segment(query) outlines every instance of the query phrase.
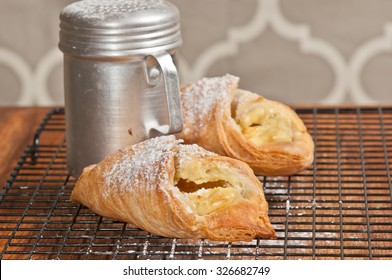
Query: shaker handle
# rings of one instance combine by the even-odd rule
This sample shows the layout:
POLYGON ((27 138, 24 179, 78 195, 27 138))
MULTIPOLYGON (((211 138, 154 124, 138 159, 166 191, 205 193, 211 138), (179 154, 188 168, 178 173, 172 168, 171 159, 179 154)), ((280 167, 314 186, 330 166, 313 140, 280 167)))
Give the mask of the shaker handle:
MULTIPOLYGON (((183 128, 182 112, 181 108, 181 104, 179 90, 179 81, 176 67, 170 54, 164 51, 156 53, 146 56, 147 65, 150 59, 156 60, 160 67, 162 72, 163 79, 165 86, 165 92, 167 103, 168 109, 169 125, 163 126, 155 130, 157 130, 163 134, 173 134, 181 132, 183 128)), ((159 76, 159 71, 157 74, 152 73, 146 76, 159 76)))

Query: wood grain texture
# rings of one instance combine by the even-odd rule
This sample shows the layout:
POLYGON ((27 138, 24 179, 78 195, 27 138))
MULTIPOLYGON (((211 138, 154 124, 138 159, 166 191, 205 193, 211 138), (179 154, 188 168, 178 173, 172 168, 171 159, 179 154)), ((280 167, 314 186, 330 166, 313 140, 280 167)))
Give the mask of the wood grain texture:
POLYGON ((5 186, 6 182, 9 177, 19 158, 23 152, 27 144, 32 143, 35 130, 38 128, 39 124, 48 111, 48 108, 31 107, 27 108, 13 107, 0 107, 0 176, 0 186, 1 190, 5 186))
MULTIPOLYGON (((269 217, 279 239, 275 240, 256 239, 249 242, 234 242, 230 244, 210 240, 174 239, 151 235, 147 232, 93 214, 90 210, 70 201, 69 197, 77 179, 66 175, 66 143, 63 147, 64 130, 45 130, 39 139, 44 151, 38 164, 30 168, 31 159, 27 156, 23 169, 16 177, 0 207, 1 228, 0 243, 0 252, 5 252, 2 259, 166 259, 171 257, 177 259, 281 259, 392 259, 392 184, 391 180, 392 164, 392 107, 319 107, 298 108, 299 114, 316 144, 314 165, 301 173, 288 177, 260 177, 269 206, 269 217)), ((7 161, 5 168, 13 169, 25 146, 22 142, 32 144, 32 134, 48 110, 27 113, 15 112, 11 113, 6 111, 1 116, 2 130, 0 140, 9 144, 0 146, 2 156, 13 157, 15 162, 7 161), (10 156, 10 148, 15 155, 10 156), (12 131, 4 132, 7 127, 12 131)), ((63 127, 64 117, 62 113, 51 117, 46 128, 63 127)))

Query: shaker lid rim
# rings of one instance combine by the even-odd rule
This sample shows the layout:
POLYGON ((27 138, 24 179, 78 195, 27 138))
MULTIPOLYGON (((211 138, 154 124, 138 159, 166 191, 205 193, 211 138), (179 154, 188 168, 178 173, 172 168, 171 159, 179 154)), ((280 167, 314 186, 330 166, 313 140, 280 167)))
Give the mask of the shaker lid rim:
POLYGON ((167 50, 179 47, 182 43, 179 11, 174 5, 164 0, 85 0, 73 3, 64 8, 60 16, 60 36, 59 49, 65 53, 83 56, 97 57, 114 56, 123 56, 146 53, 153 49, 167 50), (97 19, 94 14, 97 9, 99 16, 104 16, 104 20, 97 19), (141 4, 141 9, 131 10, 141 4), (103 5, 102 12, 99 13, 100 5, 103 5), (81 8, 90 8, 92 9, 86 11, 81 8), (113 4, 115 8, 111 7, 113 4))

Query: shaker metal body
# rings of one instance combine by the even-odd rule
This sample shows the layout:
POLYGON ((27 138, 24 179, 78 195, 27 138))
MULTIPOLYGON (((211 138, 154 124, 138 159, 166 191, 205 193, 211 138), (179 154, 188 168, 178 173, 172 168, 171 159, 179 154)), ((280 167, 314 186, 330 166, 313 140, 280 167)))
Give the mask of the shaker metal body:
POLYGON ((181 42, 178 10, 166 1, 144 1, 120 0, 116 1, 100 0, 85 0, 68 5, 61 13, 60 48, 64 53, 64 73, 67 150, 67 165, 72 175, 78 177, 86 166, 96 163, 119 148, 140 142, 155 135, 176 133, 182 130, 182 124, 178 85, 178 78, 175 65, 177 49, 181 42))

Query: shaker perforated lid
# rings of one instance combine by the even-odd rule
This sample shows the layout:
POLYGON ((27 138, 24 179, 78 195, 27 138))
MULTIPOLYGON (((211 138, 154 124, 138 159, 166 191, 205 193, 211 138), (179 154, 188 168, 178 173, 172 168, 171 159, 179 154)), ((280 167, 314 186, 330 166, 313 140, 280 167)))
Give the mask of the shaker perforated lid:
POLYGON ((117 57, 135 55, 144 55, 156 51, 175 49, 181 45, 180 18, 178 10, 173 4, 163 0, 84 0, 70 4, 64 8, 60 15, 60 39, 59 48, 65 53, 78 56, 97 57, 117 57))

